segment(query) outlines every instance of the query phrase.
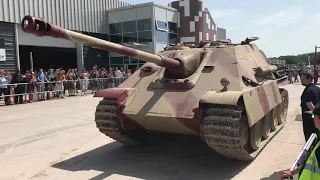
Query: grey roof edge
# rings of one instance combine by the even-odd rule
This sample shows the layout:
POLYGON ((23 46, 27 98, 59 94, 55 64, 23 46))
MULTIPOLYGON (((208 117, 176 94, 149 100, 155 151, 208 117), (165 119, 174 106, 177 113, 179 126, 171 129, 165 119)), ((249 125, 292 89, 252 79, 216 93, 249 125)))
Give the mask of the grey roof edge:
MULTIPOLYGON (((151 5, 163 8, 174 11, 179 11, 176 9, 171 7, 158 3, 150 2, 146 2, 148 3, 134 4, 133 5, 131 4, 128 6, 121 7, 112 9, 108 9, 107 12, 110 12, 122 10, 133 8, 141 7, 145 6, 149 6, 151 5)), ((124 2, 123 0, 122 2, 124 2)))

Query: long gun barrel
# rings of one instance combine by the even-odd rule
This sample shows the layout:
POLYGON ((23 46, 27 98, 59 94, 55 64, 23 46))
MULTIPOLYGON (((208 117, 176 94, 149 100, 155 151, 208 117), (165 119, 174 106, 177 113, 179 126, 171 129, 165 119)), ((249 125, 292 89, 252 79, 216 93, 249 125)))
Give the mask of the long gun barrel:
POLYGON ((79 33, 72 31, 64 29, 55 25, 51 24, 40 18, 36 18, 28 15, 22 19, 22 29, 25 33, 29 33, 33 34, 37 36, 48 36, 56 38, 61 38, 72 41, 77 43, 84 44, 100 49, 104 50, 135 58, 143 61, 148 62, 154 63, 160 66, 168 68, 173 69, 177 72, 177 70, 183 71, 183 67, 181 61, 177 59, 174 59, 153 54, 131 48, 114 43, 96 38, 79 33))

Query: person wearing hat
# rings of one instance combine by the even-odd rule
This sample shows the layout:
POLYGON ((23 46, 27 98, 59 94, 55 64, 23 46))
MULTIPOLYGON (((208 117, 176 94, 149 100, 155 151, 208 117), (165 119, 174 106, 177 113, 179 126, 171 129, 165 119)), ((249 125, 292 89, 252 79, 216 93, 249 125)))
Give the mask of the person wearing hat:
MULTIPOLYGON (((299 173, 299 180, 319 180, 320 178, 320 170, 319 166, 320 160, 320 142, 319 139, 317 143, 313 149, 304 165, 300 166, 295 169, 291 171, 290 170, 284 171, 281 177, 281 179, 286 179, 293 176, 294 175, 299 173)), ((315 107, 314 107, 313 111, 309 111, 303 112, 306 114, 313 116, 313 121, 315 126, 319 131, 320 127, 320 103, 319 101, 315 107)))
POLYGON ((303 128, 305 139, 305 141, 307 141, 311 135, 312 133, 316 133, 318 131, 313 121, 312 115, 303 112, 314 110, 313 109, 315 104, 320 101, 320 88, 313 83, 313 74, 311 73, 306 72, 301 75, 301 84, 306 87, 305 88, 301 96, 301 107, 303 124, 303 128))

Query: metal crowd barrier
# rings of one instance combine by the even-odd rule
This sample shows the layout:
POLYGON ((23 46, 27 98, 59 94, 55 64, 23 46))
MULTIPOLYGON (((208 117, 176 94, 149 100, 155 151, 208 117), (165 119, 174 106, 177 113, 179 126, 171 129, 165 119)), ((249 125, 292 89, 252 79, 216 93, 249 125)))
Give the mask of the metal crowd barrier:
POLYGON ((71 96, 84 95, 89 94, 101 89, 116 87, 126 80, 128 77, 124 77, 118 78, 115 77, 111 78, 100 78, 82 79, 61 81, 39 82, 31 83, 27 83, 7 84, 2 86, 7 86, 5 95, 0 94, 0 97, 2 97, 2 100, 6 100, 11 104, 15 104, 21 100, 19 103, 32 102, 51 99, 56 98, 60 99, 66 96, 71 96))

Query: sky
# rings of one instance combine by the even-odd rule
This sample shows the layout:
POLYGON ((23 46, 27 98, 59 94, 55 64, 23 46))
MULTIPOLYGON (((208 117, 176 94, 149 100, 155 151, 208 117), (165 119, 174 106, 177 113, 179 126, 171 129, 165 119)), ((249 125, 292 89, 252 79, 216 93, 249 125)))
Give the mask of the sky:
MULTIPOLYGON (((243 40, 247 37, 259 37, 260 39, 255 42, 260 49, 263 50, 268 57, 277 57, 283 55, 295 55, 305 53, 313 52, 315 45, 320 46, 320 0, 309 0, 305 1, 299 0, 270 0, 266 1, 254 0, 203 0, 204 6, 209 9, 210 13, 218 27, 225 28, 227 31, 227 38, 231 39, 235 43, 243 40)), ((149 2, 153 0, 122 0, 122 1, 134 4, 149 2)), ((154 2, 166 5, 173 1, 167 0, 154 0, 154 2)))

